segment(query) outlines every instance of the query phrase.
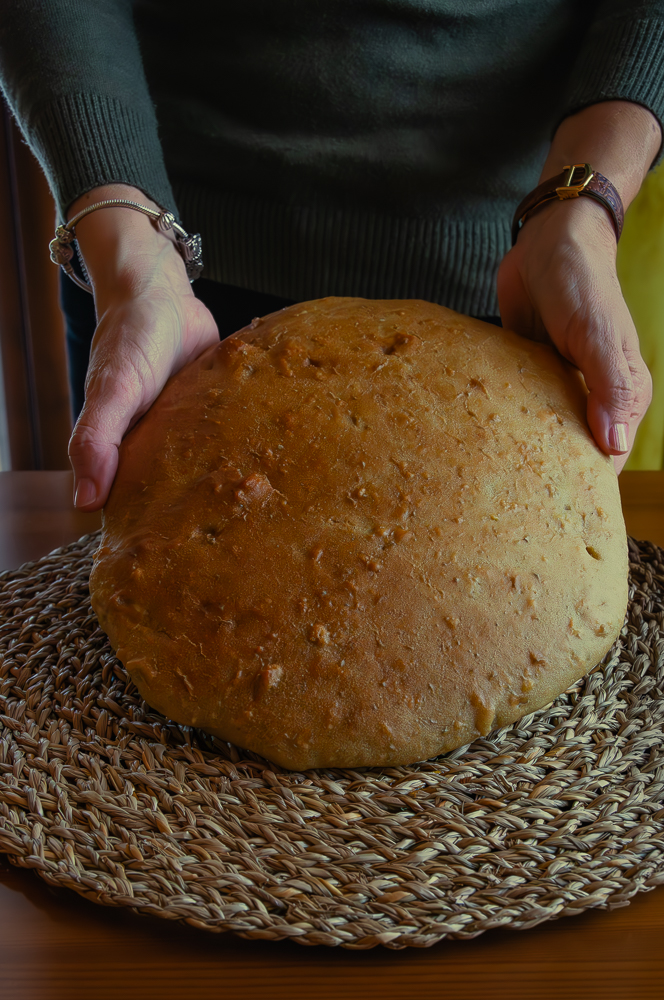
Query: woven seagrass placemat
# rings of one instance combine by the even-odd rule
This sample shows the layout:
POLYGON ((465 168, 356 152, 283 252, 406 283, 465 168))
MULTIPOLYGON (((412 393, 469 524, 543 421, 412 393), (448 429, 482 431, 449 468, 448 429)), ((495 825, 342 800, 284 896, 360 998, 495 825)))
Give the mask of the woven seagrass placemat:
POLYGON ((528 928, 542 921, 590 908, 623 906, 634 893, 664 882, 664 552, 650 543, 630 543, 630 604, 622 635, 601 666, 544 709, 447 756, 407 768, 286 772, 253 754, 164 719, 143 703, 100 629, 89 602, 88 577, 96 534, 0 577, 0 847, 16 865, 35 869, 49 884, 68 887, 93 900, 248 937, 357 948, 427 946, 446 937, 468 938, 494 927, 528 928))

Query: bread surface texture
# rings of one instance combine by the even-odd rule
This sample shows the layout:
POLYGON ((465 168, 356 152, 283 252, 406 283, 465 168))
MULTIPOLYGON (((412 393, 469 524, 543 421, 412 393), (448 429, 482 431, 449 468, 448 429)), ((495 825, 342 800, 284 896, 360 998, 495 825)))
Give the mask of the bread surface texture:
POLYGON ((585 420, 586 390, 579 374, 550 348, 427 302, 330 298, 296 305, 262 319, 210 349, 171 379, 151 409, 124 440, 91 579, 92 607, 145 701, 173 720, 204 729, 289 768, 380 766, 413 763, 459 747, 544 705, 602 660, 621 629, 627 602, 627 547, 617 482, 611 461, 593 442, 585 420))

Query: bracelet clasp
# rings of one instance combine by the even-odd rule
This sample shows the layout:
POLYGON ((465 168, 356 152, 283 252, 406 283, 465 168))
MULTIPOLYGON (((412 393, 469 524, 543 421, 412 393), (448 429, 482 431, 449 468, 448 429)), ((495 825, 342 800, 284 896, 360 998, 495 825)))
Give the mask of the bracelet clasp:
MULTIPOLYGON (((192 282, 199 277, 203 269, 201 238, 199 234, 189 234, 177 221, 173 213, 162 209, 157 210, 128 199, 109 199, 94 204, 84 209, 68 222, 57 227, 55 237, 49 244, 50 256, 79 287, 91 293, 92 289, 89 283, 78 277, 71 263, 74 256, 74 249, 71 245, 76 239, 75 230, 79 221, 87 215, 99 209, 113 207, 123 207, 135 210, 149 217, 159 231, 165 234, 172 230, 175 237, 175 244, 183 259, 188 279, 192 282)), ((87 276, 82 259, 79 254, 80 264, 87 276)))

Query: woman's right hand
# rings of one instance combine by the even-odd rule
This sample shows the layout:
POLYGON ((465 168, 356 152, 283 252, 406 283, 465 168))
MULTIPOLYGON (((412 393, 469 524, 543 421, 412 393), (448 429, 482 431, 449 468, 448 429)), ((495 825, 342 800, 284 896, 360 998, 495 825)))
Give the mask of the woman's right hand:
MULTIPOLYGON (((83 219, 76 229, 79 247, 93 285, 98 324, 92 344, 85 391, 85 404, 70 439, 69 454, 75 477, 75 507, 92 512, 104 506, 117 470, 119 445, 128 429, 149 409, 170 376, 219 339, 216 323, 207 308, 194 296, 182 258, 172 238, 158 231, 149 218, 126 207, 99 209, 83 219)), ((158 209, 140 190, 124 185, 108 185, 90 191, 69 208, 69 219, 88 205, 111 198, 126 198, 158 209)))

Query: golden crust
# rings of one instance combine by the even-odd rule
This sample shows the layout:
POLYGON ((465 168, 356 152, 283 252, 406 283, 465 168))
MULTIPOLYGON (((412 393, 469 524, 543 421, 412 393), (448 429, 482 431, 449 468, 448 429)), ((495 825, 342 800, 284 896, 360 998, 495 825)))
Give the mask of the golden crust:
POLYGON ((93 608, 144 699, 170 718, 205 729, 291 768, 406 764, 445 752, 543 706, 601 660, 621 629, 627 601, 627 548, 613 463, 593 443, 585 421, 585 389, 579 374, 548 348, 430 303, 332 298, 296 305, 259 321, 208 351, 173 378, 121 447, 118 474, 104 514, 104 533, 91 578, 93 608))

